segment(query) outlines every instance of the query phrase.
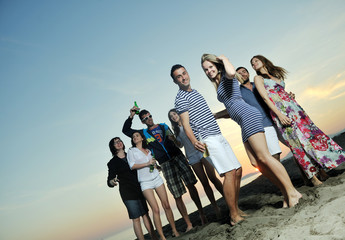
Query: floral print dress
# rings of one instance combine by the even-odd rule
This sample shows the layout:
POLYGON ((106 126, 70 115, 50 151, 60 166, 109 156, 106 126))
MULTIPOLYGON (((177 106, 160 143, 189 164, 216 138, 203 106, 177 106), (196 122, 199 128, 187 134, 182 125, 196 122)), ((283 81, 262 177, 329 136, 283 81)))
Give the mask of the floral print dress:
POLYGON ((264 79, 264 85, 269 98, 280 111, 292 120, 291 126, 283 127, 277 116, 271 111, 270 111, 273 121, 278 127, 282 135, 294 156, 297 160, 309 179, 313 177, 318 171, 318 167, 330 169, 334 168, 345 161, 345 151, 336 143, 319 129, 312 121, 300 105, 295 100, 291 98, 285 90, 285 84, 282 80, 280 84, 271 79, 264 79))

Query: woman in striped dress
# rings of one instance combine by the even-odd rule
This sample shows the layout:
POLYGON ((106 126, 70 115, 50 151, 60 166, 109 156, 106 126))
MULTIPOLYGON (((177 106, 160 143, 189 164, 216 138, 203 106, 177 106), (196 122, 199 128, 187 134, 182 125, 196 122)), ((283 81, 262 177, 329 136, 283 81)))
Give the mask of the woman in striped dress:
POLYGON ((242 132, 242 137, 247 154, 253 166, 259 168, 260 172, 281 190, 284 197, 283 207, 294 207, 302 196, 294 187, 283 165, 272 157, 268 150, 263 127, 262 116, 257 109, 247 104, 242 98, 239 87, 238 81, 242 80, 241 76, 237 74, 234 67, 224 55, 218 56, 210 54, 204 54, 201 59, 202 67, 205 73, 214 85, 216 89, 218 100, 224 104, 231 118, 241 126, 242 132))

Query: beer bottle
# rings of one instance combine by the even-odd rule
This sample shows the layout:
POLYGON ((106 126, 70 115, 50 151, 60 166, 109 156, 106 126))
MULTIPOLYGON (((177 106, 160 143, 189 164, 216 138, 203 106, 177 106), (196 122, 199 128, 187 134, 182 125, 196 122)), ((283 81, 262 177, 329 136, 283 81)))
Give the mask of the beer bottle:
MULTIPOLYGON (((136 101, 134 101, 134 106, 138 108, 139 108, 136 101)), ((138 116, 139 112, 137 109, 135 113, 136 114, 137 114, 138 116)))
MULTIPOLYGON (((151 164, 150 166, 150 170, 149 170, 151 174, 154 170, 154 164, 151 164)), ((152 158, 155 158, 154 155, 155 154, 152 154, 152 158)))

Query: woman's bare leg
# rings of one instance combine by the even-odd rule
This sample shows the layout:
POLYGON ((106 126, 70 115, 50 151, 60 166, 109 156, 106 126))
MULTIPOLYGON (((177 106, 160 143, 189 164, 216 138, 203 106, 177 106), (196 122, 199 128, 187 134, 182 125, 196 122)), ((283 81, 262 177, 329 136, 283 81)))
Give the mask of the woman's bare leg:
POLYGON ((161 239, 164 240, 166 239, 163 232, 162 225, 160 217, 160 212, 158 204, 154 195, 153 189, 148 189, 143 191, 143 194, 150 206, 152 210, 153 214, 153 218, 155 226, 159 234, 161 239))
POLYGON ((142 216, 144 224, 148 232, 151 237, 152 240, 159 240, 154 230, 149 214, 148 213, 143 216, 142 216))
POLYGON ((283 195, 287 197, 289 207, 294 207, 302 196, 294 187, 285 169, 282 164, 272 157, 268 150, 266 141, 264 133, 257 133, 248 138, 249 144, 256 156, 256 160, 262 173, 268 178, 273 180, 273 183, 282 188, 283 195))
POLYGON ((166 190, 164 184, 163 184, 155 189, 157 194, 160 199, 161 203, 166 215, 166 217, 172 229, 172 231, 175 236, 179 236, 179 234, 176 228, 176 227, 172 210, 171 209, 168 199, 166 190))

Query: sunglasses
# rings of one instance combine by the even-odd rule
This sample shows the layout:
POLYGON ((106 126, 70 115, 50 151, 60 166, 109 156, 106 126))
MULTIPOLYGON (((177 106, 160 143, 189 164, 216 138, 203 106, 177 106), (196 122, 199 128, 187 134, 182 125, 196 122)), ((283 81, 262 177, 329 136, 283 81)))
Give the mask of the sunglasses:
POLYGON ((149 118, 152 118, 152 115, 150 115, 142 119, 142 122, 146 122, 149 118))

